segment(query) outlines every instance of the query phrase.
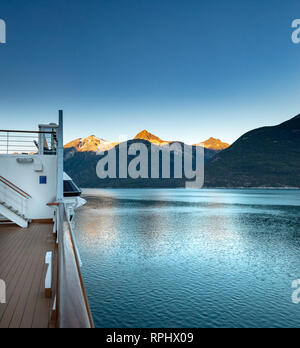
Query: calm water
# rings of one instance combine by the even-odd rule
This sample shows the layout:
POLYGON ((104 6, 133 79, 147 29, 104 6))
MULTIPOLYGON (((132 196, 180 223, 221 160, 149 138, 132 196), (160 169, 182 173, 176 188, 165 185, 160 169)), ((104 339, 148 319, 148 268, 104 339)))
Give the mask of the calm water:
POLYGON ((78 213, 75 220, 78 243, 84 264, 83 273, 96 327, 300 327, 300 305, 293 304, 291 300, 292 289, 291 284, 293 280, 300 278, 300 191, 278 190, 128 190, 88 190, 87 203, 78 213))

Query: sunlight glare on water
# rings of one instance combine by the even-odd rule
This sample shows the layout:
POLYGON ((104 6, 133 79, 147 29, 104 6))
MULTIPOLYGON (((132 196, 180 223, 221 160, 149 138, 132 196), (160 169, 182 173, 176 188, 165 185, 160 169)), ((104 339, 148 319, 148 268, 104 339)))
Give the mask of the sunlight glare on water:
POLYGON ((300 326, 300 305, 293 304, 291 300, 292 291, 291 286, 293 280, 300 278, 300 191, 294 190, 156 190, 147 189, 104 190, 85 190, 88 203, 77 212, 75 224, 79 248, 84 264, 82 270, 95 323, 97 327, 259 327, 283 327, 300 326))

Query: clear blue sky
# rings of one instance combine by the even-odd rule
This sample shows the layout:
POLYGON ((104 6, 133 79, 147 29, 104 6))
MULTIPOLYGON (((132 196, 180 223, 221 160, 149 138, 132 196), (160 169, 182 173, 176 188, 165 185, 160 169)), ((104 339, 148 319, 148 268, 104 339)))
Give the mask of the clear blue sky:
POLYGON ((71 0, 0 0, 0 18, 7 21, 7 45, 0 45, 0 110, 1 128, 35 129, 37 122, 56 121, 58 108, 63 108, 65 112, 65 141, 92 134, 115 141, 122 134, 133 136, 144 128, 167 140, 181 140, 190 143, 199 142, 213 135, 231 143, 248 130, 264 125, 274 125, 300 113, 300 46, 292 43, 291 39, 293 19, 300 18, 300 0, 71 0))

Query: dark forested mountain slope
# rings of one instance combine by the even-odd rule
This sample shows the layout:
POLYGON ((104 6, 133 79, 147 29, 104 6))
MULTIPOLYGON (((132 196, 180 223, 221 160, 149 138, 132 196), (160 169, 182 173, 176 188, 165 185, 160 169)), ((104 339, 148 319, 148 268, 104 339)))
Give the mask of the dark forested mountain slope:
POLYGON ((241 137, 231 146, 218 154, 209 161, 206 166, 205 183, 206 187, 300 187, 300 114, 290 120, 274 127, 265 127, 254 130, 247 133, 241 137))

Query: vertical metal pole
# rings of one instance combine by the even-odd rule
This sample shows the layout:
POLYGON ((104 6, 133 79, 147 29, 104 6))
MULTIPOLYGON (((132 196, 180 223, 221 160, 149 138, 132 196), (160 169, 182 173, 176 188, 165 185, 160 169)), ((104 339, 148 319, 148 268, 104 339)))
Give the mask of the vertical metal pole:
POLYGON ((57 202, 61 204, 58 206, 56 218, 57 224, 57 232, 58 254, 58 268, 57 281, 58 285, 57 294, 57 304, 56 308, 58 315, 57 325, 59 325, 60 301, 61 294, 60 293, 61 274, 60 270, 61 266, 63 250, 63 228, 64 224, 63 213, 64 210, 63 203, 64 194, 63 189, 63 172, 64 168, 63 157, 64 153, 63 146, 63 111, 59 109, 59 126, 57 132, 57 140, 58 144, 57 153, 57 202))
MULTIPOLYGON (((44 153, 44 145, 42 139, 43 134, 38 134, 38 147, 39 155, 43 155, 44 153)), ((39 130, 41 130, 40 128, 39 130)))
POLYGON ((63 178, 64 166, 64 162, 63 135, 63 112, 61 109, 59 112, 59 124, 57 137, 58 139, 57 163, 57 202, 62 203, 63 201, 64 196, 63 187, 63 178))

